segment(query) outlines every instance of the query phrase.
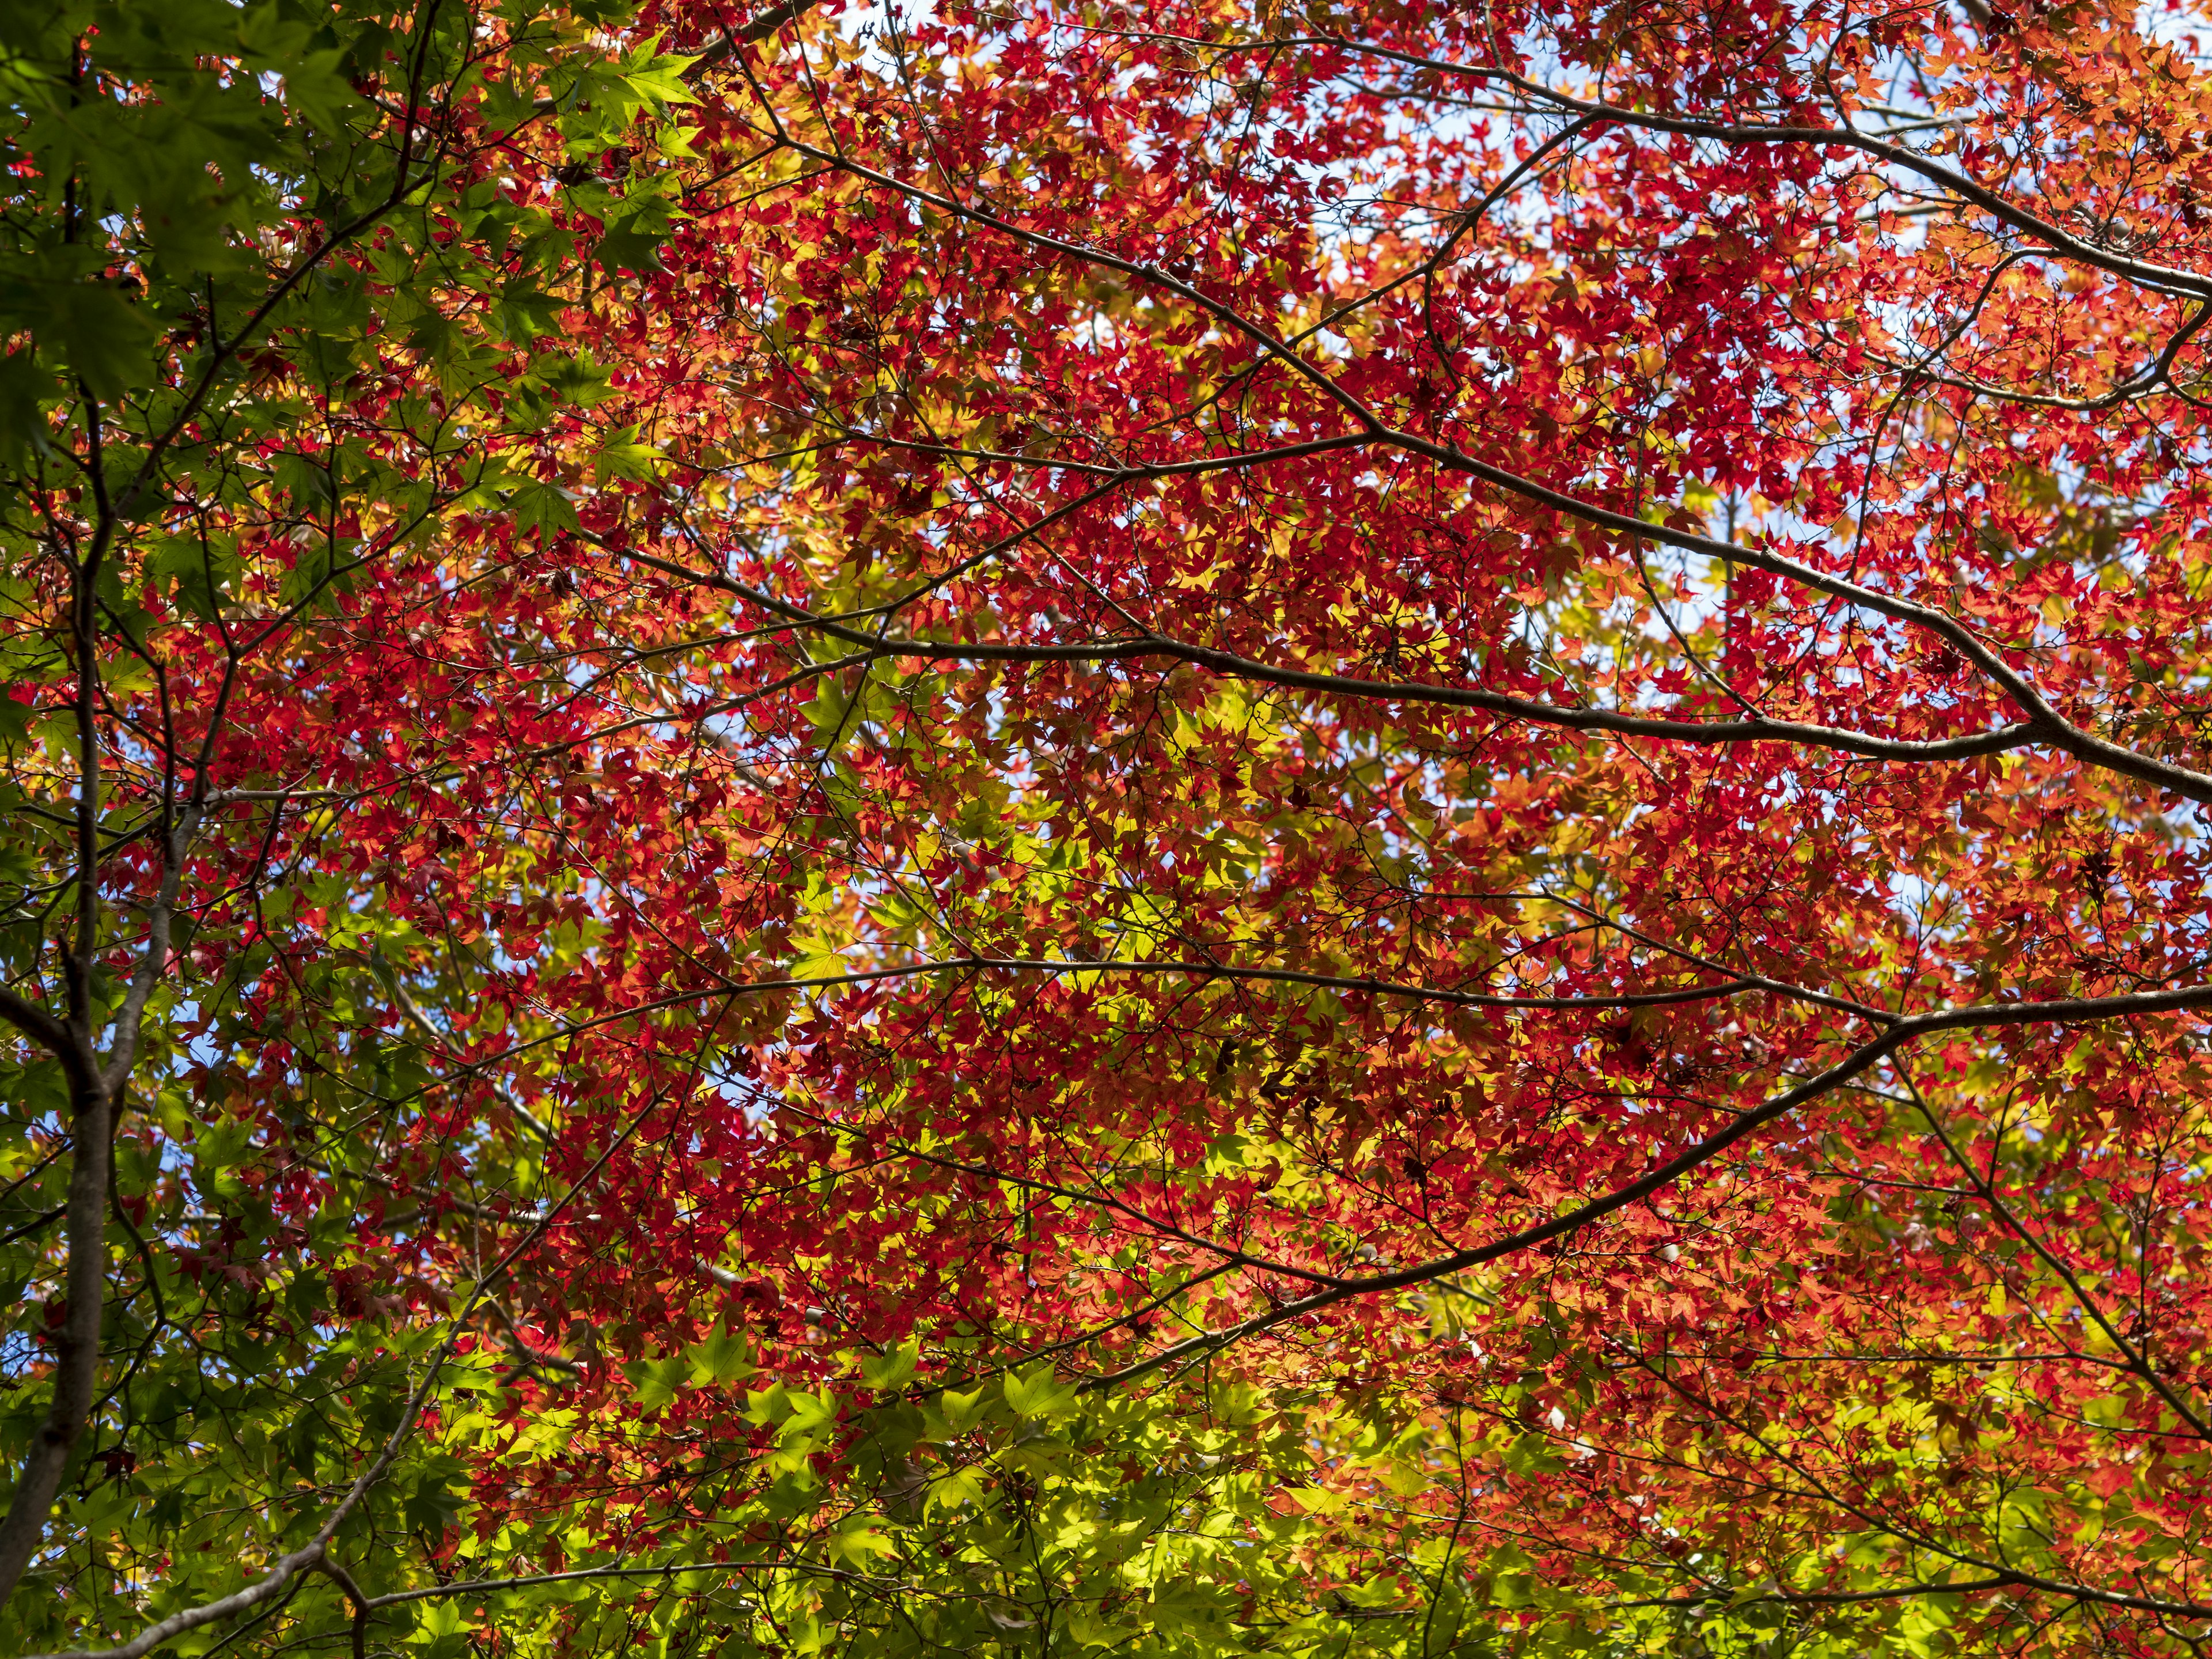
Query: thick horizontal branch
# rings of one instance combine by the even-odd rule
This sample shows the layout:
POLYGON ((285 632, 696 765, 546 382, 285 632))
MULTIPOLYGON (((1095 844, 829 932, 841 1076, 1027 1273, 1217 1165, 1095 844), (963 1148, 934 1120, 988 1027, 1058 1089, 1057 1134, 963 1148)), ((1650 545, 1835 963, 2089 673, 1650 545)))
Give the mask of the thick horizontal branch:
POLYGON ((1002 971, 1060 975, 1091 974, 1171 975, 1232 981, 1283 982, 1454 1006, 1539 1012, 1595 1012, 1694 1002, 1757 991, 1809 1000, 1887 1026, 1900 1041, 1943 1030, 2039 1023, 2067 1024, 2212 1007, 2212 986, 2102 998, 1987 1003, 1901 1018, 1875 1007, 1804 992, 1785 981, 1748 976, 1716 985, 1610 996, 1521 997, 1278 969, 1151 959, 1034 959, 971 955, 830 975, 723 982, 672 994, 575 1022, 482 1057, 457 1062, 457 1070, 471 1074, 537 1048, 616 1024, 715 999, 790 990, 831 989, 949 972, 1002 971))
MULTIPOLYGON (((1020 664, 1093 663, 1158 659, 1183 661, 1240 680, 1364 700, 1455 708, 1567 729, 1706 746, 1765 742, 1791 743, 1871 758, 1924 763, 1972 758, 2030 745, 2042 731, 2034 721, 1929 740, 1888 738, 1813 723, 1765 718, 1698 720, 1553 705, 1478 689, 1371 679, 1288 667, 1158 635, 1091 643, 1030 644, 878 638, 715 572, 704 572, 634 550, 608 547, 629 561, 743 598, 794 623, 863 648, 798 672, 767 686, 687 714, 689 719, 729 712, 793 683, 874 660, 994 662, 1020 664)), ((651 724, 659 717, 642 717, 624 725, 651 724)))
POLYGON ((1786 984, 1753 977, 1740 977, 1718 984, 1604 996, 1528 996, 1418 986, 1355 975, 1336 975, 1298 970, 1148 959, 1034 959, 978 956, 941 962, 938 967, 971 970, 1000 969, 1057 975, 1091 973, 1177 975, 1241 982, 1283 983, 1475 1008, 1560 1012, 1602 1011, 1669 1006, 1726 998, 1756 990, 1788 994, 1786 984))
POLYGON ((1965 625, 1940 610, 1830 575, 1780 555, 1658 525, 1592 503, 1413 434, 1393 429, 1387 436, 1395 445, 1568 516, 1626 536, 1645 538, 1724 562, 1749 565, 1804 587, 1933 632, 1972 663, 2029 715, 2026 721, 2003 730, 2024 732, 2021 743, 2040 741, 2090 765, 2146 782, 2201 803, 2212 804, 2212 776, 2140 753, 2102 738, 2063 718, 2027 680, 1965 625))
MULTIPOLYGON (((943 973, 998 971, 1054 975, 1101 974, 1179 975, 1240 982, 1285 983, 1460 1006, 1538 1012, 1596 1012, 1692 1003, 1760 991, 1787 996, 1802 994, 1785 981, 1745 976, 1718 984, 1607 996, 1537 997, 1474 992, 1300 970, 1152 959, 1033 959, 971 955, 832 975, 722 982, 659 998, 575 1022, 481 1057, 456 1062, 459 1071, 475 1073, 532 1049, 616 1024, 716 999, 791 990, 832 989, 943 973)), ((1849 1011, 1880 1019, 1881 1011, 1852 1006, 1849 1011)))
POLYGON ((1894 1028, 1858 1048, 1835 1066, 1771 1099, 1626 1185, 1552 1219, 1484 1243, 1393 1271, 1350 1279, 1234 1324, 1200 1333, 1091 1382, 1093 1389, 1120 1385, 1353 1298, 1410 1287, 1514 1255, 1577 1231, 1661 1190, 1758 1129, 1870 1067, 1900 1046, 1905 1037, 1894 1028))
POLYGON ((2111 998, 1988 1004, 1892 1018, 1887 1029, 1808 1080, 1773 1097, 1633 1181, 1549 1220, 1494 1240, 1385 1273, 1348 1279, 1237 1323, 1200 1333, 1115 1371, 1091 1379, 1091 1388, 1104 1388, 1125 1382, 1350 1299, 1424 1284, 1565 1237, 1663 1189, 1758 1130, 1853 1079, 1917 1037, 1954 1030, 2042 1022, 2059 1024, 2212 1007, 2212 986, 2111 998))

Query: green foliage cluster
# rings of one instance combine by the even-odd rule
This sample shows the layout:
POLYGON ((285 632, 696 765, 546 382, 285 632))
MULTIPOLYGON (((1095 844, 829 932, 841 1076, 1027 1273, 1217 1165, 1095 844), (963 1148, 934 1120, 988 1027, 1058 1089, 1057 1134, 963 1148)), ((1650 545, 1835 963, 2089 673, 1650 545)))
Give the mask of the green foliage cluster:
MULTIPOLYGON (((680 63, 598 43, 619 7, 366 0, 32 0, 0 8, 0 958, 10 983, 60 982, 76 939, 81 801, 121 889, 93 909, 96 958, 143 949, 145 898, 129 890, 131 848, 222 811, 173 763, 165 779, 140 715, 167 720, 171 756, 216 726, 232 682, 328 655, 331 603, 371 572, 436 560, 423 532, 442 514, 546 485, 501 459, 560 409, 588 405, 599 373, 571 353, 542 349, 565 289, 652 258, 673 210, 653 167, 605 177, 605 152, 665 134, 680 63), (505 188, 496 158, 518 140, 553 145, 578 182, 550 199, 505 188)), ((99 1642, 222 1595, 304 1540, 411 1410, 444 1330, 362 1302, 350 1279, 374 1278, 356 1234, 378 1190, 355 1177, 398 1129, 379 1107, 428 1080, 418 1043, 357 1042, 319 1027, 263 1030, 243 1009, 271 953, 240 937, 199 938, 181 915, 174 942, 212 947, 222 971, 190 996, 155 987, 116 1138, 114 1187, 145 1201, 117 1206, 107 1229, 103 1387, 33 1570, 7 1608, 0 1646, 20 1651, 99 1642), (297 1054, 299 1146, 346 1197, 305 1224, 280 1217, 257 1126, 230 1110, 228 1055, 267 1037, 297 1054)), ((64 1315, 61 1238, 72 1122, 64 1067, 44 1057, 9 1064, 0 1077, 0 1462, 20 1469, 47 1412, 47 1339, 64 1315)), ((332 1544, 337 1561, 441 1534, 467 1500, 451 1452, 415 1453, 366 1494, 332 1544)), ((335 902, 340 961, 318 988, 341 1014, 405 996, 384 963, 420 955, 420 939, 307 881, 273 896, 260 921, 335 902)), ((128 978, 101 961, 88 986, 87 1027, 112 1045, 128 978)), ((249 1639, 221 1624, 180 1638, 173 1652, 249 1639)), ((429 1410, 471 1381, 465 1364, 441 1374, 429 1410)), ((226 779, 278 787, 246 757, 226 779)), ((454 988, 429 975, 414 987, 434 1006, 454 988)))

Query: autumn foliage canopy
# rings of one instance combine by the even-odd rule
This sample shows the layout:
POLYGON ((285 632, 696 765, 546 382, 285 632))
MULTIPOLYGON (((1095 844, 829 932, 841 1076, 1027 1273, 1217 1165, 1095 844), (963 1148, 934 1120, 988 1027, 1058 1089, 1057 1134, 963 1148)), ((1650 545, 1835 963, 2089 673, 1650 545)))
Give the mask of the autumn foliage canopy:
POLYGON ((484 1656, 2203 1654, 2212 1638, 2212 27, 2155 4, 1239 0, 21 0, 0 7, 0 1648, 21 1653, 484 1656))

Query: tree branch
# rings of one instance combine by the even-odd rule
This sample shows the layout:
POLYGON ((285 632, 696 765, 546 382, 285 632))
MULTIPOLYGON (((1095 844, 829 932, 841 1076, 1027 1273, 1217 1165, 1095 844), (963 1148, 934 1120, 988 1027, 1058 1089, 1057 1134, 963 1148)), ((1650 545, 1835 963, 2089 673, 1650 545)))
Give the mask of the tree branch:
MULTIPOLYGON (((1573 519, 1626 536, 1651 539, 1727 563, 1747 564, 1807 588, 1933 632, 1972 663, 2028 714, 2026 727, 2082 762, 2161 787, 2201 803, 2212 804, 2212 775, 2140 754, 2094 735, 2063 717, 2029 682, 1969 629, 1942 611, 1823 573, 1786 556, 1656 524, 1601 506, 1385 422, 1366 404, 1240 312, 1152 265, 1035 230, 794 138, 790 147, 822 163, 1037 249, 1120 271, 1183 298, 1259 345, 1339 404, 1376 442, 1401 449, 1573 519)), ((1859 138, 1839 129, 1778 127, 1730 129, 1763 142, 1839 143, 1859 138)), ((1638 124, 1718 137, 1711 124, 1638 117, 1638 124)), ((1559 107, 1615 118, 1630 113, 1559 95, 1559 107)), ((2212 279, 2191 278, 2191 291, 2212 296, 2212 279)), ((1861 146, 1909 156, 1911 152, 1866 140, 1861 146)), ((2053 227, 2044 227, 2070 248, 2083 246, 2053 227)), ((2181 275, 2118 259, 2112 265, 2181 275)), ((1170 655, 1182 653, 1164 641, 1149 642, 1170 655)))
POLYGON ((1916 1038, 1947 1030, 2026 1023, 2069 1024, 2079 1019, 2212 1008, 2212 985, 2121 997, 2033 1003, 1986 1004, 1903 1018, 1818 1075, 1773 1097, 1637 1179, 1565 1214, 1488 1243, 1386 1273, 1352 1279, 1235 1324, 1200 1333, 1120 1370, 1092 1378, 1087 1385, 1096 1390, 1133 1381, 1187 1358, 1207 1352, 1346 1300, 1425 1283, 1568 1236, 1660 1190, 1753 1133, 1850 1080, 1916 1038))

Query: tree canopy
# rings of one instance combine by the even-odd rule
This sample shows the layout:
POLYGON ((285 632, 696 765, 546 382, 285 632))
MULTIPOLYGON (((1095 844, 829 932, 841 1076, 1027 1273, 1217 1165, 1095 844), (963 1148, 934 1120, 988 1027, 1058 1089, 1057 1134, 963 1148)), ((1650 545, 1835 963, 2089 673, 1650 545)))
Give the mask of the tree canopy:
POLYGON ((2192 12, 2128 3, 1515 0, 15 0, 0 17, 0 1644, 35 1655, 750 1656, 2201 1655, 2212 1639, 2212 74, 2192 12))

